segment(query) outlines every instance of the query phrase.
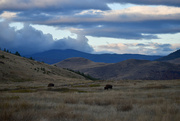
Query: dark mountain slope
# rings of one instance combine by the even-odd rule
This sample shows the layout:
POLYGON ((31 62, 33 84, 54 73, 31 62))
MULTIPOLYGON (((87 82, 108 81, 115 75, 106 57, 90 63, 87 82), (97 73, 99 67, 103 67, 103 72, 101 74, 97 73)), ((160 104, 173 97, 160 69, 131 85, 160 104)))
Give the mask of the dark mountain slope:
POLYGON ((159 61, 166 61, 173 60, 179 58, 180 58, 180 49, 174 52, 169 54, 169 55, 162 57, 156 60, 159 61))
POLYGON ((31 57, 35 59, 35 60, 42 61, 46 63, 51 64, 57 63, 68 58, 77 57, 81 57, 86 58, 95 62, 113 63, 115 63, 129 59, 133 59, 148 60, 154 60, 159 58, 162 56, 150 56, 146 55, 132 54, 91 54, 69 49, 70 50, 51 50, 40 53, 35 54, 26 56, 27 57, 31 57))
POLYGON ((172 60, 168 60, 167 62, 175 64, 180 64, 180 57, 172 60))
POLYGON ((164 62, 151 61, 135 60, 128 60, 126 61, 125 61, 111 65, 106 66, 102 67, 98 67, 93 69, 89 69, 86 73, 88 73, 93 76, 97 78, 103 77, 101 78, 104 79, 110 79, 116 80, 125 79, 131 80, 129 79, 136 80, 140 79, 145 80, 158 80, 175 79, 179 79, 180 77, 180 66, 176 66, 176 65, 164 62))
POLYGON ((138 60, 132 59, 124 61, 118 63, 110 64, 106 64, 99 66, 98 62, 97 64, 90 61, 93 65, 92 67, 89 63, 85 66, 81 67, 81 65, 85 65, 85 64, 82 60, 74 69, 74 63, 70 63, 72 62, 71 59, 68 59, 68 61, 63 61, 63 63, 60 62, 58 66, 62 65, 61 66, 61 67, 68 68, 73 67, 70 69, 80 70, 78 71, 83 72, 92 76, 93 77, 102 79, 107 80, 140 80, 138 79, 147 80, 157 80, 176 79, 180 79, 180 66, 178 65, 173 64, 165 62, 152 61, 144 60, 138 60))

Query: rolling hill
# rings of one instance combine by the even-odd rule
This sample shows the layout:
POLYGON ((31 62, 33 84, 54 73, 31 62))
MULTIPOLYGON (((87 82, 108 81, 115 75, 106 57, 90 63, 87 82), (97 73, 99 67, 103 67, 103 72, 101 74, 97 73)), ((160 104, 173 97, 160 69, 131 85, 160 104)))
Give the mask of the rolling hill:
POLYGON ((162 57, 156 60, 159 61, 168 61, 173 60, 179 58, 180 58, 180 49, 174 52, 169 54, 169 55, 162 57))
POLYGON ((68 58, 77 57, 79 57, 86 58, 95 62, 111 63, 115 63, 129 59, 133 59, 148 60, 154 60, 159 58, 163 56, 152 56, 148 55, 132 54, 91 54, 78 51, 69 49, 67 50, 51 50, 40 53, 32 54, 33 55, 28 55, 25 57, 31 57, 36 60, 42 62, 42 61, 48 64, 52 64, 57 63, 68 58))
POLYGON ((109 63, 106 63, 94 62, 90 60, 80 57, 72 57, 74 58, 69 58, 62 61, 58 63, 54 64, 55 65, 62 68, 67 68, 75 70, 78 70, 76 71, 89 68, 97 67, 106 66, 104 65, 109 65, 109 63))
POLYGON ((171 63, 165 62, 151 61, 145 60, 141 60, 131 59, 117 63, 106 64, 104 63, 96 63, 86 59, 79 58, 70 58, 55 64, 59 67, 68 68, 73 69, 77 71, 78 70, 83 73, 88 74, 96 78, 102 79, 105 80, 161 80, 176 79, 180 79, 180 65, 176 65, 171 63))
POLYGON ((16 82, 14 83, 26 82, 31 85, 32 84, 40 84, 40 85, 49 83, 50 82, 54 82, 63 83, 66 81, 86 80, 85 79, 85 78, 79 75, 64 69, 60 68, 40 62, 36 61, 26 58, 22 57, 12 54, 2 51, 0 51, 0 83, 5 83, 16 82))
POLYGON ((156 60, 159 61, 167 62, 175 64, 180 64, 180 49, 176 51, 169 54, 169 55, 162 57, 156 60))

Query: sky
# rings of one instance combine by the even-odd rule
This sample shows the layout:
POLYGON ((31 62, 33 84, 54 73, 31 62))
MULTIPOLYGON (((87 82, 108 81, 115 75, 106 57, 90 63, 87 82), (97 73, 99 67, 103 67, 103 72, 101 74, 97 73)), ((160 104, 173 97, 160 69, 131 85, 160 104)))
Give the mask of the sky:
POLYGON ((122 54, 126 53, 152 55, 166 55, 180 48, 180 0, 0 0, 0 48, 6 48, 12 51, 19 51, 21 54, 26 55, 46 51, 52 49, 73 49, 89 53, 115 53, 122 54))

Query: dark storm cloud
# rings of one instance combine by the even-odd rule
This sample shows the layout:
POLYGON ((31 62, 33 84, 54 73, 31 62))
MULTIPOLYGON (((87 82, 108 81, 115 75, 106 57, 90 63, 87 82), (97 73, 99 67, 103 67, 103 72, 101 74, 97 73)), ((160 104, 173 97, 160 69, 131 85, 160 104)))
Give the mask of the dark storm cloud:
POLYGON ((0 13, 3 13, 3 11, 17 12, 17 17, 13 19, 15 20, 13 21, 30 22, 43 21, 56 18, 56 16, 60 16, 64 15, 73 16, 74 14, 79 12, 83 10, 95 9, 106 10, 110 10, 110 9, 107 4, 103 1, 91 0, 77 0, 79 1, 73 0, 31 0, 2 0, 4 1, 0 1, 0 13))
POLYGON ((142 34, 145 33, 143 30, 135 29, 136 28, 132 29, 131 27, 122 28, 124 27, 113 27, 115 28, 109 27, 103 27, 99 29, 85 29, 85 31, 83 30, 73 31, 71 31, 76 33, 78 34, 82 33, 86 35, 98 37, 105 37, 116 38, 131 39, 138 39, 136 40, 145 39, 157 39, 159 38, 155 35, 151 35, 150 33, 142 34))
POLYGON ((73 49, 82 51, 87 52, 91 52, 93 51, 92 47, 88 44, 88 39, 84 36, 79 35, 76 40, 70 37, 54 41, 51 34, 43 34, 42 31, 37 30, 27 24, 26 24, 23 26, 25 27, 20 30, 15 31, 15 29, 11 27, 9 27, 9 23, 5 22, 0 22, 0 27, 2 31, 0 33, 0 47, 10 49, 8 50, 14 51, 18 51, 24 55, 29 54, 40 52, 51 49, 73 49))
POLYGON ((75 0, 37 0, 39 1, 35 0, 8 0, 4 1, 0 1, 0 10, 13 11, 26 11, 30 10, 45 11, 63 12, 68 11, 80 10, 95 9, 108 10, 109 8, 106 3, 105 1, 101 0, 77 0, 79 1, 75 0))
POLYGON ((158 50, 160 50, 164 52, 167 51, 173 51, 172 46, 171 44, 156 44, 158 43, 154 44, 154 47, 158 50))
MULTIPOLYGON (((138 39, 136 40, 143 39, 157 39, 159 38, 155 35, 158 34, 176 33, 180 32, 180 19, 178 20, 155 20, 149 21, 151 20, 136 22, 138 21, 126 22, 102 22, 93 23, 93 26, 92 23, 77 23, 77 25, 75 25, 75 22, 73 23, 75 27, 79 27, 77 26, 80 25, 82 26, 80 27, 84 29, 76 29, 71 31, 78 34, 90 35, 88 36, 105 37, 117 38, 132 39, 138 39), (101 26, 98 26, 99 25, 101 26)), ((73 26, 72 23, 71 26, 73 26)), ((66 26, 68 26, 67 24, 66 26)))
POLYGON ((170 6, 179 6, 180 2, 179 0, 78 0, 78 2, 75 0, 37 0, 20 0, 4 0, 0 2, 0 10, 3 11, 16 12, 16 17, 12 17, 11 21, 23 22, 27 22, 33 24, 49 25, 58 27, 62 28, 63 27, 79 35, 86 35, 98 37, 110 37, 114 38, 135 39, 155 39, 159 38, 154 34, 176 33, 180 32, 180 8, 176 7, 167 7, 170 6), (158 6, 154 7, 142 6, 131 7, 126 9, 114 11, 109 9, 108 5, 113 3, 127 3, 151 5, 168 5, 166 6, 158 6))
POLYGON ((32 10, 30 9, 41 11, 39 10, 46 11, 62 11, 79 10, 96 9, 103 10, 107 10, 110 8, 106 5, 109 3, 109 4, 116 3, 121 3, 125 4, 128 3, 144 5, 159 5, 176 6, 180 6, 180 1, 178 0, 77 0, 38 0, 3 0, 1 1, 0 2, 0 10, 11 11, 25 11, 32 10))

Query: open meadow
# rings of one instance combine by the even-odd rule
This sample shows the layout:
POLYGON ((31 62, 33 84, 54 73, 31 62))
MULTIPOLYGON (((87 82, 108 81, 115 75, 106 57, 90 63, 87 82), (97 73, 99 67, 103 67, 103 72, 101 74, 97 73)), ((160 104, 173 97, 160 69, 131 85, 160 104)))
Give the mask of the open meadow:
POLYGON ((0 0, 0 121, 180 121, 180 0, 0 0))
POLYGON ((60 83, 56 82, 54 87, 47 87, 47 84, 32 84, 30 85, 27 81, 23 82, 12 82, 12 84, 4 83, 0 83, 0 117, 1 121, 179 121, 180 117, 180 80, 167 80, 151 81, 153 80, 145 81, 140 80, 134 81, 87 81, 75 82, 67 83, 69 82, 60 83), (107 84, 113 84, 113 89, 104 90, 104 86, 107 84))

